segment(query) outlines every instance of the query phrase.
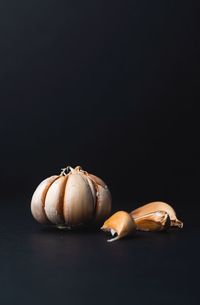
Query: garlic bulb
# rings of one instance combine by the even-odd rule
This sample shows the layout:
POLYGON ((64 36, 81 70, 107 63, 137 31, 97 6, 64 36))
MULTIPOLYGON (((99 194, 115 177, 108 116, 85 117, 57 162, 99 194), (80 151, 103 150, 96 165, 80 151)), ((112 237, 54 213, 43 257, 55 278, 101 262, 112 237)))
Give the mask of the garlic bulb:
POLYGON ((88 173, 78 166, 74 169, 68 166, 62 170, 61 174, 52 176, 42 181, 35 191, 32 198, 31 205, 32 216, 40 223, 53 224, 57 225, 59 227, 66 227, 71 228, 83 225, 93 225, 95 224, 100 225, 109 216, 111 209, 111 195, 109 190, 105 183, 100 178, 88 173))
POLYGON ((164 202, 156 201, 157 202, 152 202, 144 205, 132 211, 130 214, 133 218, 134 219, 138 217, 143 216, 149 213, 152 213, 158 211, 162 211, 166 212, 169 216, 170 220, 170 225, 173 226, 181 228, 183 227, 183 222, 177 219, 176 214, 173 208, 168 204, 164 202))
POLYGON ((150 213, 134 218, 134 220, 136 224, 137 230, 144 231, 163 231, 170 227, 170 219, 168 214, 164 211, 157 211, 150 213))
POLYGON ((106 220, 101 228, 102 230, 106 232, 110 232, 113 237, 116 233, 117 235, 117 236, 113 238, 108 240, 108 242, 116 241, 117 240, 129 235, 132 235, 136 230, 136 225, 134 221, 128 213, 124 211, 119 211, 114 214, 108 219, 106 220))

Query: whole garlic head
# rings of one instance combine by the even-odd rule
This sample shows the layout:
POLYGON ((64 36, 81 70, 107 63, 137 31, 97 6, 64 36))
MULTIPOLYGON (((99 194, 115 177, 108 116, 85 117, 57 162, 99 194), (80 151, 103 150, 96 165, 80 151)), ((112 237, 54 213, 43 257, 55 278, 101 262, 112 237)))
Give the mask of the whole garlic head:
POLYGON ((109 216, 111 209, 111 195, 109 190, 103 180, 96 176, 88 173, 78 166, 75 169, 69 166, 61 170, 61 174, 52 176, 42 181, 35 191, 31 201, 31 211, 34 218, 39 222, 45 224, 53 224, 59 227, 67 227, 72 228, 84 225, 100 225, 109 216))

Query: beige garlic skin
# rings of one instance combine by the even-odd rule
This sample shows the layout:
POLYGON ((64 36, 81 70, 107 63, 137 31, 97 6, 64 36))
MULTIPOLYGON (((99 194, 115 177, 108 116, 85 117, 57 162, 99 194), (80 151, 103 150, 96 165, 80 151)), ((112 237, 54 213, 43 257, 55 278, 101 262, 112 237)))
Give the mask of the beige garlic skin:
POLYGON ((142 231, 149 231, 153 232, 158 231, 163 231, 167 230, 170 226, 170 218, 167 212, 163 211, 157 211, 150 213, 134 218, 134 220, 136 224, 137 230, 142 231))
POLYGON ((132 211, 130 214, 133 218, 134 219, 136 219, 138 217, 144 216, 144 215, 158 211, 162 211, 166 212, 169 216, 170 220, 170 226, 182 228, 183 226, 183 222, 177 219, 176 214, 173 208, 168 204, 164 202, 158 201, 154 202, 152 202, 144 205, 132 211))
POLYGON ((100 225, 109 216, 111 209, 111 195, 109 190, 105 183, 99 178, 82 170, 82 169, 79 165, 74 169, 68 166, 62 170, 61 174, 59 175, 52 176, 42 181, 35 191, 31 201, 31 211, 34 218, 39 222, 45 224, 53 224, 59 227, 65 227, 72 228, 83 225, 100 225))
POLYGON ((112 242, 122 238, 126 236, 134 234, 136 230, 136 225, 134 221, 130 215, 127 212, 123 211, 119 211, 114 214, 108 219, 106 220, 101 228, 101 230, 106 231, 104 232, 109 232, 113 235, 117 234, 117 236, 113 238, 108 240, 108 242, 112 242))

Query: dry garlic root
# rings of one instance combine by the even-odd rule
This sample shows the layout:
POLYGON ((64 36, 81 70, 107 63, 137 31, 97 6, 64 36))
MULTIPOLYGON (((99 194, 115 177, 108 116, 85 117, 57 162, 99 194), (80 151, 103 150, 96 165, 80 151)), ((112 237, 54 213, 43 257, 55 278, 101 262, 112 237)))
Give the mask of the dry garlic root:
POLYGON ((137 217, 134 218, 134 220, 136 224, 137 230, 144 231, 163 231, 170 227, 170 218, 167 212, 163 211, 156 211, 151 213, 150 213, 137 217))
POLYGON ((144 205, 132 211, 130 214, 134 220, 138 218, 146 215, 150 213, 153 213, 157 211, 162 211, 166 212, 169 216, 170 220, 170 226, 173 227, 177 227, 182 228, 183 226, 183 222, 177 219, 176 214, 173 208, 168 204, 163 202, 157 201, 156 202, 152 202, 144 205))
POLYGON ((114 214, 108 219, 106 220, 101 228, 102 230, 106 232, 110 232, 112 236, 118 235, 117 236, 113 238, 108 240, 108 242, 112 242, 122 238, 126 236, 134 234, 134 233, 136 230, 136 225, 134 221, 130 215, 126 212, 124 211, 119 211, 114 214))

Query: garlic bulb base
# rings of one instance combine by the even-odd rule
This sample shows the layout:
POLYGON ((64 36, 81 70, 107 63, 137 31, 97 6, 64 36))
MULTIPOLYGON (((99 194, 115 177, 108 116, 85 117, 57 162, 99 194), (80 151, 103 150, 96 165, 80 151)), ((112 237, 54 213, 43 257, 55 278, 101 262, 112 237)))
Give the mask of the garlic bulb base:
POLYGON ((61 230, 71 230, 72 228, 68 226, 62 225, 56 225, 56 229, 57 228, 61 230))

